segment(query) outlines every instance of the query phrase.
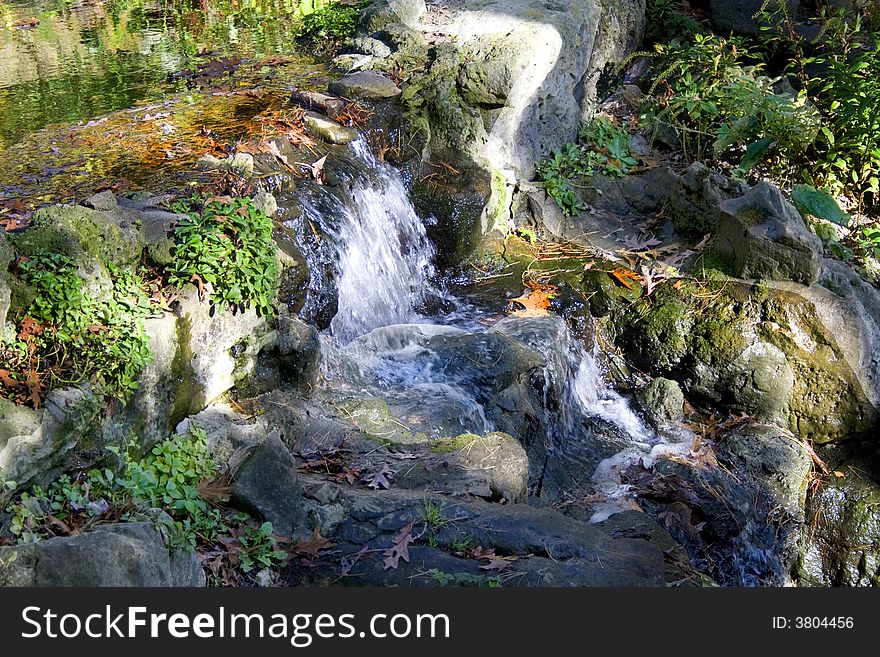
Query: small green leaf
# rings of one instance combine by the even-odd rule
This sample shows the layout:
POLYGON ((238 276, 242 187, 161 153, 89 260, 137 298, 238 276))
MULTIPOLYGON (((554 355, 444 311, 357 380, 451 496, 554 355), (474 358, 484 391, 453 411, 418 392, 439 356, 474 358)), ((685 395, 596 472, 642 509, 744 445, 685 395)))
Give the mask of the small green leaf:
POLYGON ((804 217, 809 215, 821 219, 826 220, 845 227, 851 223, 851 216, 842 210, 834 197, 825 190, 819 190, 809 185, 796 185, 792 192, 792 201, 804 217))

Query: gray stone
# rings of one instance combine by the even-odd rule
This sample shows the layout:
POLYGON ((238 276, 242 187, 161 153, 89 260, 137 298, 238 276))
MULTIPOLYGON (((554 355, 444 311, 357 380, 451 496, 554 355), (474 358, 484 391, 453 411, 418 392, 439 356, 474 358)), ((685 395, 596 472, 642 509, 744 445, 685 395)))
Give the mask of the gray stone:
POLYGON ((112 211, 117 207, 118 203, 116 198, 112 191, 107 190, 93 195, 84 201, 84 206, 100 211, 112 211))
POLYGON ((216 402, 195 415, 185 418, 175 427, 175 434, 185 437, 196 427, 204 431, 208 438, 208 447, 215 461, 219 464, 227 464, 234 470, 246 454, 263 443, 268 435, 268 429, 262 417, 246 417, 223 402, 216 402))
POLYGON ((36 543, 15 547, 0 547, 0 586, 53 587, 205 587, 205 575, 195 554, 171 552, 163 535, 152 522, 129 522, 119 524, 99 525, 93 531, 76 536, 54 538, 36 543))
POLYGON ((774 426, 752 424, 724 436, 719 445, 718 458, 738 473, 745 473, 755 478, 766 492, 794 518, 803 518, 808 479, 813 462, 805 442, 789 432, 774 426))
POLYGON ((350 40, 346 43, 346 47, 354 53, 358 53, 364 55, 368 55, 383 59, 391 56, 392 52, 388 45, 377 39, 372 37, 357 37, 350 40))
MULTIPOLYGON (((762 28, 769 24, 765 21, 760 20, 754 16, 765 6, 769 6, 771 13, 774 13, 774 2, 769 3, 764 0, 709 0, 709 16, 715 28, 725 36, 731 33, 755 37, 765 34, 762 28)), ((793 17, 800 4, 800 0, 786 0, 789 15, 793 17)), ((782 20, 784 16, 777 14, 778 20, 782 20)))
POLYGON ((278 212, 278 206, 277 201, 273 195, 266 191, 261 189, 254 195, 253 200, 255 207, 269 217, 272 218, 276 217, 278 212))
POLYGON ((684 395, 678 383, 669 379, 658 377, 649 384, 643 394, 643 398, 646 410, 650 419, 654 425, 659 427, 674 423, 680 422, 683 418, 684 395))
POLYGON ((331 62, 331 67, 332 71, 343 74, 347 74, 363 70, 369 70, 372 66, 375 60, 374 56, 354 53, 337 55, 331 62))
POLYGON ((271 432, 262 445, 258 446, 233 474, 232 500, 243 509, 272 523, 274 532, 282 536, 301 536, 309 533, 305 523, 302 488, 298 480, 297 463, 276 432, 271 432))
POLYGON ((252 178, 254 170, 254 159, 252 155, 248 153, 238 153, 222 159, 209 154, 203 156, 198 160, 198 164, 204 169, 211 170, 227 171, 243 178, 252 178))
MULTIPOLYGON (((46 397, 42 408, 38 411, 12 410, 4 404, 2 412, 5 419, 0 424, 0 430, 9 433, 0 437, 0 470, 6 480, 15 481, 20 487, 29 484, 46 485, 52 478, 52 473, 57 472, 76 449, 89 450, 99 446, 102 427, 101 416, 105 408, 103 399, 93 394, 87 385, 80 388, 61 388, 51 391, 46 397)), ((6 491, 0 489, 0 501, 4 500, 6 491)))
POLYGON ((250 375, 254 371, 259 353, 264 349, 274 345, 277 335, 265 318, 258 316, 253 308, 234 313, 230 310, 212 312, 210 304, 201 302, 195 289, 188 289, 181 297, 175 312, 178 317, 178 330, 181 337, 179 358, 182 364, 182 393, 185 397, 187 409, 183 409, 182 416, 197 412, 250 375))
POLYGON ((367 6, 359 15, 359 28, 367 34, 371 34, 388 26, 395 23, 402 23, 410 27, 416 27, 420 19, 427 11, 425 0, 383 0, 379 2, 374 2, 367 6))
POLYGON ((750 189, 745 196, 723 202, 720 206, 721 211, 717 235, 712 244, 710 254, 727 265, 726 273, 742 278, 794 282, 810 285, 818 280, 823 251, 821 240, 810 231, 797 209, 786 200, 779 189, 767 182, 763 182, 750 189))
POLYGON ((12 259, 14 254, 3 233, 0 233, 0 342, 11 336, 11 327, 7 326, 6 320, 10 305, 11 297, 11 292, 7 282, 8 272, 8 266, 12 259))
POLYGON ((744 184, 711 170, 702 163, 694 162, 678 179, 671 191, 669 211, 675 230, 681 235, 690 239, 700 239, 711 233, 715 232, 719 217, 719 207, 721 203, 732 198, 740 197, 746 193, 747 188, 744 184))
POLYGON ((382 74, 370 71, 360 71, 348 74, 336 81, 331 82, 328 88, 331 93, 344 98, 355 99, 392 98, 400 95, 401 89, 389 78, 382 74))
POLYGON ((304 322, 290 312, 286 306, 281 306, 279 310, 278 325, 278 359, 282 376, 288 383, 292 383, 297 387, 307 389, 313 388, 316 383, 319 374, 320 354, 320 345, 317 329, 311 325, 304 322))
POLYGON ((357 130, 342 125, 320 114, 308 110, 303 116, 303 120, 306 130, 311 136, 332 144, 345 145, 356 139, 358 135, 357 130))

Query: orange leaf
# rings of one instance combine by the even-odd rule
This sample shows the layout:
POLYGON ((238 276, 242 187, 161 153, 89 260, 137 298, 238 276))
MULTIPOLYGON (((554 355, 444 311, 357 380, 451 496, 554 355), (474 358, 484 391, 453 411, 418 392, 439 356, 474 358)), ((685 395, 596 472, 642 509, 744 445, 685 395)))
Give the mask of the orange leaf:
POLYGON ((628 289, 632 290, 633 288, 631 281, 640 281, 642 280, 640 275, 625 268, 617 268, 611 272, 611 276, 615 279, 622 285, 628 289))

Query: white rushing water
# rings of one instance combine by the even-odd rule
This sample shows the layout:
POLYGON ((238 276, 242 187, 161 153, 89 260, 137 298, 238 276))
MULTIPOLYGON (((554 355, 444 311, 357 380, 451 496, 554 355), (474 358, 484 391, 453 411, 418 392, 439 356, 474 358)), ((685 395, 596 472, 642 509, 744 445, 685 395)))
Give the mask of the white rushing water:
POLYGON ((352 192, 354 207, 347 209, 340 231, 339 240, 344 246, 339 255, 338 292, 338 312, 332 321, 331 332, 340 341, 349 341, 378 327, 411 322, 418 318, 416 310, 431 287, 430 280, 434 273, 434 248, 428 239, 424 225, 411 203, 402 179, 397 171, 376 160, 363 140, 358 140, 351 145, 358 157, 375 172, 379 185, 358 182, 352 192))
MULTIPOLYGON (((354 184, 351 207, 336 209, 340 214, 337 270, 338 310, 324 339, 324 375, 340 384, 408 407, 452 408, 459 421, 459 430, 481 433, 495 429, 467 385, 453 376, 439 374, 435 355, 425 346, 434 335, 465 333, 459 328, 469 308, 462 304, 449 316, 428 318, 418 313, 428 295, 440 293, 432 284, 435 250, 427 236, 424 224, 414 209, 398 171, 376 160, 361 139, 351 145, 356 155, 375 175, 354 184)), ((616 426, 629 440, 624 450, 600 463, 592 479, 594 491, 604 500, 593 507, 593 523, 632 506, 628 488, 621 480, 621 473, 641 460, 648 466, 661 454, 688 453, 690 438, 683 435, 677 439, 661 436, 643 422, 627 400, 607 384, 596 357, 578 345, 563 328, 555 359, 548 355, 548 366, 563 387, 562 404, 556 422, 557 440, 565 440, 566 431, 585 418, 598 418, 616 426)), ((473 332, 478 322, 466 322, 473 332)), ((545 345, 533 345, 543 351, 545 345)))

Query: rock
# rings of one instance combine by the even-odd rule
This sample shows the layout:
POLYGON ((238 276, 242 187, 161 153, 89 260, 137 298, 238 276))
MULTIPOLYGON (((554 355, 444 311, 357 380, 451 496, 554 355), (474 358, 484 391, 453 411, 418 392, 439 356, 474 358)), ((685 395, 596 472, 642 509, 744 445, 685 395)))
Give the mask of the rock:
POLYGON ((857 450, 839 448, 820 450, 820 457, 825 460, 832 473, 819 478, 815 489, 811 488, 806 507, 806 523, 810 530, 805 536, 804 544, 797 570, 801 586, 840 586, 847 587, 880 585, 880 483, 877 478, 880 467, 875 446, 866 445, 857 450))
POLYGON ((332 144, 344 145, 349 143, 357 138, 358 134, 357 130, 346 127, 315 112, 307 111, 302 118, 307 132, 312 136, 316 138, 332 144))
POLYGON ((684 237, 698 240, 715 231, 719 217, 719 206, 723 201, 743 196, 748 188, 744 184, 711 170, 701 163, 695 162, 680 176, 669 197, 670 203, 669 211, 675 230, 684 237))
POLYGON ((11 337, 12 331, 12 327, 7 325, 7 314, 9 310, 11 301, 11 292, 7 281, 9 264, 12 260, 14 255, 11 247, 8 243, 4 234, 0 232, 0 343, 11 337))
POLYGON ((176 394, 180 396, 181 416, 189 415, 198 411, 253 373, 259 352, 275 344, 277 336, 265 318, 259 317, 254 309, 234 313, 230 310, 212 313, 210 305, 199 301, 197 290, 191 289, 185 292, 178 301, 175 313, 178 317, 179 355, 182 371, 181 386, 176 394))
POLYGON ((356 37, 346 42, 346 48, 350 50, 354 53, 371 56, 383 59, 391 56, 392 52, 390 47, 378 39, 371 37, 356 37))
POLYGON ((380 2, 374 2, 362 10, 359 16, 359 28, 367 34, 371 34, 395 23, 402 23, 410 27, 416 27, 420 19, 427 11, 425 0, 384 0, 380 2))
POLYGON ((209 154, 203 156, 198 160, 198 164, 203 168, 209 170, 217 170, 230 172, 240 177, 247 179, 252 178, 254 171, 254 157, 249 153, 237 153, 233 155, 222 159, 209 154))
MULTIPOLYGON (((837 341, 836 324, 848 315, 819 308, 829 293, 800 287, 784 289, 750 285, 730 280, 711 303, 697 308, 691 295, 699 290, 661 291, 650 304, 640 300, 623 309, 615 339, 640 367, 657 375, 681 381, 690 398, 708 400, 770 423, 776 423, 815 442, 844 441, 873 430, 879 415, 861 382, 867 374, 854 368, 865 356, 863 352, 846 355, 844 349, 853 349, 854 328, 841 332, 842 342, 837 341), (824 325, 821 316, 838 318, 824 325)), ((847 308, 841 300, 841 313, 847 308)), ((872 344, 866 336, 864 344, 872 344)))
POLYGON ((264 442, 269 431, 265 421, 260 417, 246 417, 225 403, 215 402, 200 412, 181 421, 175 428, 175 434, 186 441, 195 426, 207 434, 209 451, 217 464, 229 464, 230 469, 235 469, 243 456, 264 442))
MULTIPOLYGON (((78 388, 62 388, 51 391, 46 397, 42 408, 38 412, 22 408, 14 409, 4 400, 0 409, 1 416, 0 424, 0 469, 5 479, 16 482, 19 488, 30 484, 47 485, 75 452, 82 452, 76 459, 81 463, 94 462, 95 452, 100 453, 104 447, 100 439, 102 429, 101 416, 105 409, 104 400, 92 393, 88 387, 78 388), (91 451, 91 461, 87 456, 91 451)), ((0 501, 4 500, 8 491, 0 490, 0 501)))
POLYGON ((253 197, 254 206, 260 211, 270 218, 275 218, 278 213, 278 205, 274 196, 268 192, 261 189, 253 197))
POLYGON ((662 549, 644 539, 612 538, 595 526, 568 518, 552 508, 540 509, 522 504, 492 504, 474 499, 453 498, 417 491, 395 489, 374 491, 364 488, 329 484, 338 491, 334 504, 345 510, 331 536, 342 554, 355 555, 359 550, 385 549, 406 524, 424 515, 427 503, 439 510, 440 520, 430 530, 432 549, 415 543, 410 548, 410 562, 401 560, 397 569, 390 571, 383 567, 381 560, 357 559, 346 582, 357 585, 406 583, 420 585, 419 574, 434 568, 450 573, 471 572, 480 575, 478 565, 453 556, 453 544, 467 537, 472 544, 494 549, 500 554, 519 557, 509 572, 523 572, 518 585, 589 586, 601 585, 658 586, 666 580, 662 549))
POLYGON ((342 99, 318 92, 302 90, 294 87, 291 91, 291 102, 307 110, 315 110, 320 112, 334 120, 344 110, 346 103, 342 99))
POLYGON ((243 509, 272 523, 274 532, 282 536, 290 537, 307 535, 309 530, 305 527, 301 485, 298 480, 296 461, 282 442, 276 432, 272 432, 260 446, 256 447, 233 474, 232 500, 243 509))
POLYGON ((783 507, 792 518, 799 521, 803 519, 808 480, 813 462, 805 442, 792 434, 773 426, 752 424, 724 436, 719 445, 718 458, 737 474, 745 473, 754 478, 776 503, 783 507))
POLYGON ((205 587, 205 575, 195 554, 171 552, 165 538, 152 522, 128 522, 124 523, 98 525, 93 531, 75 536, 53 538, 36 543, 13 547, 0 547, 0 586, 37 587, 205 587))
POLYGON ((401 89, 388 77, 379 73, 368 71, 359 71, 344 76, 339 80, 330 83, 329 88, 330 92, 343 98, 357 99, 393 98, 400 95, 401 89))
POLYGON ((281 375, 284 380, 299 388, 310 389, 314 387, 319 376, 320 354, 320 345, 317 329, 291 314, 286 307, 282 305, 279 309, 278 328, 278 363, 281 370, 281 375))
POLYGON ((351 73, 364 70, 369 70, 374 69, 375 57, 368 55, 351 53, 338 55, 331 60, 331 71, 345 75, 351 73))
POLYGON ((711 246, 710 254, 716 260, 728 264, 725 273, 741 278, 798 282, 807 285, 817 282, 823 251, 821 240, 809 230, 797 209, 786 200, 779 189, 767 182, 762 182, 754 187, 743 197, 722 202, 717 235, 711 246))
MULTIPOLYGON (((724 35, 732 33, 746 36, 757 37, 764 34, 763 27, 767 26, 767 22, 754 17, 762 8, 769 5, 771 14, 773 13, 774 3, 768 3, 764 0, 709 0, 709 17, 716 29, 724 35)), ((800 0, 786 0, 789 15, 794 16, 800 4, 800 0)), ((783 16, 779 15, 778 20, 782 20, 783 16)))
POLYGON ((112 211, 119 205, 113 192, 108 190, 93 195, 84 201, 84 206, 100 211, 112 211))
POLYGON ((644 404, 651 422, 658 427, 680 422, 683 418, 684 395, 678 383, 669 379, 660 377, 654 379, 647 387, 643 393, 644 404))
POLYGON ((501 432, 494 432, 481 436, 470 434, 463 434, 454 438, 440 440, 431 445, 431 451, 457 461, 457 465, 473 479, 485 478, 488 494, 471 493, 481 497, 512 502, 524 502, 527 494, 529 475, 529 463, 525 450, 515 438, 501 432))

